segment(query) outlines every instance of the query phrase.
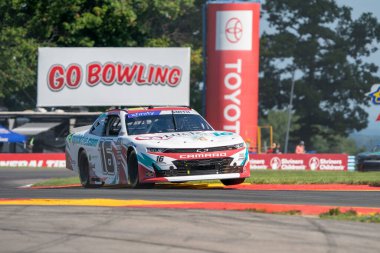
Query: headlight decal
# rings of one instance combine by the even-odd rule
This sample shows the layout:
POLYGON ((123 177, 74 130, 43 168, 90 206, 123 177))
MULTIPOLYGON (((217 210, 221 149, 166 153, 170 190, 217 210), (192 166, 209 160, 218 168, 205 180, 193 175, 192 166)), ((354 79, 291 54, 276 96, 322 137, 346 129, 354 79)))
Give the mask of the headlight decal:
POLYGON ((247 148, 244 150, 246 150, 245 154, 245 158, 241 164, 241 166, 245 165, 245 164, 249 158, 249 153, 247 148))
POLYGON ((154 160, 148 156, 142 153, 141 155, 138 155, 138 161, 146 167, 148 168, 152 168, 152 164, 156 161, 154 160))

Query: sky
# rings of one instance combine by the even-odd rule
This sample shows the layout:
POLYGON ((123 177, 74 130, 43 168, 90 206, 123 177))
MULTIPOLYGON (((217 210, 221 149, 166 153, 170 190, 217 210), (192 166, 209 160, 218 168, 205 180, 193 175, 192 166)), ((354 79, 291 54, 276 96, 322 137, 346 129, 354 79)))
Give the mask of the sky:
MULTIPOLYGON (((338 5, 343 5, 348 6, 352 8, 352 18, 356 19, 363 13, 367 12, 371 12, 380 22, 380 0, 336 0, 338 5)), ((368 120, 368 127, 358 133, 363 134, 367 134, 371 135, 375 134, 380 135, 380 130, 379 132, 380 125, 380 121, 375 122, 380 113, 380 105, 372 105, 365 109, 369 115, 368 120)), ((379 50, 366 59, 369 62, 374 63, 380 67, 380 44, 378 44, 379 50)), ((260 32, 262 32, 268 29, 268 24, 261 19, 260 32)), ((369 97, 363 99, 370 99, 369 97)), ((380 75, 380 69, 379 71, 379 77, 380 75)), ((370 92, 370 90, 367 91, 370 92)))

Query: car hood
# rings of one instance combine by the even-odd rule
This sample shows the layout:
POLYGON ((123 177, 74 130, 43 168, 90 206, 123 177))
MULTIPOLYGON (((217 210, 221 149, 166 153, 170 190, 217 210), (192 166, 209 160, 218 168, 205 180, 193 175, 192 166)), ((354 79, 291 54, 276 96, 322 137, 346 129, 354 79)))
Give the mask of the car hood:
POLYGON ((202 148, 211 147, 224 146, 238 144, 244 142, 242 138, 237 134, 231 132, 219 131, 196 131, 192 132, 184 132, 164 133, 146 134, 142 135, 130 136, 128 137, 132 138, 134 143, 147 147, 162 148, 189 148, 198 147, 202 148))

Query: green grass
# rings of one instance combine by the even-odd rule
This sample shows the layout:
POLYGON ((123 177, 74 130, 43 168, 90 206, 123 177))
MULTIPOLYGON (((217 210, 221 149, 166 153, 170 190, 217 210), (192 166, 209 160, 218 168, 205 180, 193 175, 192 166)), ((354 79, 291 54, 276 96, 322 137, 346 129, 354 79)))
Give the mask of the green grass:
POLYGON ((360 215, 354 210, 349 210, 346 212, 341 212, 339 208, 334 208, 336 209, 331 209, 327 212, 322 214, 320 214, 320 218, 325 219, 337 220, 350 221, 354 221, 368 223, 380 223, 380 214, 378 213, 367 215, 360 215))
MULTIPOLYGON (((328 212, 320 214, 319 217, 322 219, 336 220, 343 221, 351 221, 367 223, 380 223, 380 213, 377 213, 365 215, 360 215, 354 210, 349 210, 345 212, 341 212, 339 208, 333 208, 335 209, 330 209, 328 212)), ((297 216, 298 215, 302 215, 301 211, 297 210, 288 210, 290 211, 280 212, 274 212, 273 214, 297 216)), ((268 213, 264 210, 258 209, 247 209, 243 211, 258 213, 268 213)))
POLYGON ((49 179, 45 181, 39 182, 35 184, 32 185, 35 186, 60 186, 76 184, 80 184, 79 177, 70 177, 66 178, 55 178, 49 179))
POLYGON ((380 172, 358 172, 336 171, 251 171, 251 177, 244 182, 255 184, 336 184, 334 183, 343 184, 351 184, 374 185, 380 185, 380 172))
MULTIPOLYGON (((333 171, 251 171, 251 177, 245 180, 246 183, 259 184, 337 184, 335 183, 344 184, 356 184, 367 185, 380 186, 380 172, 355 172, 333 171)), ((75 184, 79 184, 79 177, 72 177, 68 178, 56 178, 34 184, 35 186, 64 185, 75 184)), ((218 183, 218 180, 209 180, 207 181, 195 181, 198 183, 218 183)))

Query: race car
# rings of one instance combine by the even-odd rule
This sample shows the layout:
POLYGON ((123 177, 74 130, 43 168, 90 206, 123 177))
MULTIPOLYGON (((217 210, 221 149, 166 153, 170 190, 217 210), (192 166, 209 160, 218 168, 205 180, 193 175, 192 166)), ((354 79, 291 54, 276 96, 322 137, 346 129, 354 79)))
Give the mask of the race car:
POLYGON ((134 188, 149 188, 160 182, 183 182, 197 180, 219 180, 226 185, 241 184, 250 174, 248 150, 242 138, 237 134, 225 131, 215 131, 200 114, 188 107, 151 107, 111 110, 100 115, 93 124, 80 131, 68 135, 66 141, 66 167, 78 173, 82 186, 86 188, 97 187, 104 185, 125 185, 134 188))
POLYGON ((380 171, 380 144, 378 144, 371 149, 371 151, 367 152, 359 153, 357 156, 357 170, 360 171, 380 171))

